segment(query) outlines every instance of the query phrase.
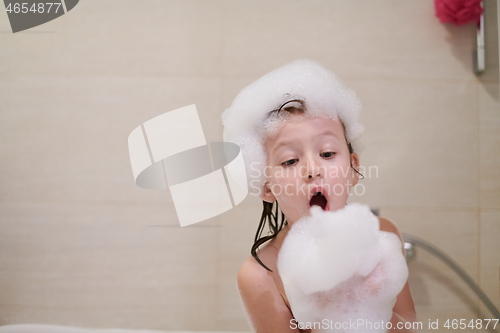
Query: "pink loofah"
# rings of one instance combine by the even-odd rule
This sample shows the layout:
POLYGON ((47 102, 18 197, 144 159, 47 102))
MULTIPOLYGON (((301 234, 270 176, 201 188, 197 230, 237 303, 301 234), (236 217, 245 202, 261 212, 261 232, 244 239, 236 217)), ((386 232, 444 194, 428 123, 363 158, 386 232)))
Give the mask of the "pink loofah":
POLYGON ((473 22, 475 23, 479 22, 483 9, 481 5, 482 0, 434 0, 435 4, 436 15, 442 23, 452 23, 457 25, 461 25, 473 22))

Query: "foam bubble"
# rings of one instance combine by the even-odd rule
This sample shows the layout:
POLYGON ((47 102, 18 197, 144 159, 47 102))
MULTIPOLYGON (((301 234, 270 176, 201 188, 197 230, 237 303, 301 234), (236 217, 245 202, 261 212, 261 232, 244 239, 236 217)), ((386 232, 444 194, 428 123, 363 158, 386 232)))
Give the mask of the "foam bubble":
POLYGON ((324 211, 316 206, 311 207, 311 216, 306 216, 294 223, 283 244, 278 257, 278 269, 294 316, 297 321, 305 323, 321 322, 326 319, 339 323, 364 321, 365 325, 343 329, 322 330, 322 332, 386 332, 385 327, 380 325, 382 321, 386 322, 390 321, 397 296, 402 289, 408 277, 408 272, 399 237, 393 233, 380 231, 378 218, 373 215, 367 206, 353 203, 340 210, 333 212, 324 211), (369 327, 369 322, 375 325, 369 327))
POLYGON ((279 109, 287 101, 298 99, 305 101, 307 110, 307 116, 325 116, 334 118, 339 117, 345 125, 347 141, 353 143, 360 138, 364 127, 358 122, 358 118, 361 105, 354 92, 345 88, 334 74, 317 63, 310 60, 297 60, 270 72, 243 89, 236 97, 229 108, 222 113, 222 120, 224 127, 224 141, 234 142, 240 146, 247 170, 250 193, 259 195, 265 180, 263 170, 266 164, 266 157, 263 147, 263 141, 265 136, 276 132, 280 128, 276 125, 287 116, 278 116, 278 121, 267 121, 266 119, 271 111, 279 109))

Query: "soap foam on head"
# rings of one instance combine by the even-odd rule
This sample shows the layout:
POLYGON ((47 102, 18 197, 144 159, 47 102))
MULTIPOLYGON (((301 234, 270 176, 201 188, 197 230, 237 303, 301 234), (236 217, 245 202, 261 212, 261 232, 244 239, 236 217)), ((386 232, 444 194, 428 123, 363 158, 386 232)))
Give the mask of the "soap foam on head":
MULTIPOLYGON (((314 205, 311 209, 311 216, 306 216, 294 223, 280 250, 278 258, 278 269, 294 316, 297 321, 305 323, 321 322, 324 318, 339 323, 362 320, 371 324, 390 321, 396 298, 408 278, 408 271, 399 237, 392 233, 380 231, 378 218, 373 215, 367 206, 356 204, 351 204, 342 209, 334 212, 322 210, 314 205)), ((371 327, 361 326, 354 329, 324 330, 324 332, 346 332, 381 333, 386 331, 384 327, 371 327)))
POLYGON ((345 88, 334 74, 317 63, 310 60, 297 60, 270 72, 243 89, 236 97, 231 105, 222 115, 222 120, 224 127, 224 141, 234 142, 240 146, 247 170, 250 193, 260 195, 265 179, 263 170, 266 164, 266 157, 263 147, 265 137, 279 130, 279 123, 286 120, 286 112, 280 112, 269 115, 270 111, 277 110, 288 101, 298 99, 304 101, 307 110, 305 116, 310 117, 321 117, 340 118, 345 127, 347 141, 353 143, 360 138, 364 127, 358 122, 358 118, 361 105, 354 92, 345 88))

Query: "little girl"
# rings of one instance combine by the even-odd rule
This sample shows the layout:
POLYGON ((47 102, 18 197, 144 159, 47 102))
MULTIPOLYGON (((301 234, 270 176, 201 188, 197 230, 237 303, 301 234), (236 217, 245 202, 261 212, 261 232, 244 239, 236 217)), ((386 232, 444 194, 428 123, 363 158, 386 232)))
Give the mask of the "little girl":
MULTIPOLYGON (((278 255, 284 241, 292 226, 302 218, 309 216, 312 206, 319 206, 324 211, 338 211, 346 206, 350 188, 356 185, 360 177, 358 156, 355 152, 355 143, 364 129, 358 122, 360 104, 352 91, 345 89, 334 75, 313 61, 298 60, 273 71, 243 89, 223 115, 224 140, 240 145, 247 169, 250 192, 261 197, 263 201, 263 211, 250 256, 242 264, 237 279, 239 291, 251 326, 255 332, 311 332, 308 327, 303 328, 297 324, 278 269, 278 255), (261 236, 267 224, 269 229, 269 235, 261 236)), ((407 281, 397 296, 391 318, 391 332, 408 332, 401 323, 415 321, 415 309, 407 281)), ((396 234, 400 238, 397 228, 388 220, 379 217, 380 230, 396 234)))

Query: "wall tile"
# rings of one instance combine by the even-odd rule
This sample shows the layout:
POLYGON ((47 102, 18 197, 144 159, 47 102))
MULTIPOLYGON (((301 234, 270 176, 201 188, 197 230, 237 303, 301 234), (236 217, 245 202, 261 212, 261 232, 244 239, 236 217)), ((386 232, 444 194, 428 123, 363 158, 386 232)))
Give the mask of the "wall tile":
MULTIPOLYGON (((500 234, 500 211, 494 212, 481 212, 480 217, 480 273, 480 286, 488 296, 498 309, 500 309, 500 244, 498 241, 500 234)), ((484 307, 482 307, 485 318, 492 318, 490 312, 484 307)))
POLYGON ((361 164, 367 168, 371 166, 378 168, 378 178, 375 169, 371 176, 361 181, 366 187, 365 201, 376 206, 475 207, 478 201, 477 181, 478 169, 477 153, 478 139, 477 113, 475 85, 466 81, 456 82, 405 80, 356 80, 348 82, 350 87, 354 89, 365 106, 361 114, 361 121, 365 126, 365 132, 361 140, 364 150, 360 153, 361 164))
POLYGON ((0 117, 0 155, 3 161, 9 161, 0 166, 1 181, 0 196, 3 200, 87 201, 164 203, 171 200, 168 191, 148 190, 140 188, 134 183, 128 150, 127 138, 132 130, 153 117, 186 105, 196 103, 207 141, 222 141, 219 103, 220 93, 219 80, 209 79, 107 78, 84 79, 38 78, 9 78, 0 82, 0 92, 5 98, 0 99, 0 107, 3 111, 0 117))
MULTIPOLYGON (((220 73, 222 63, 221 58, 223 35, 223 1, 214 0, 208 1, 199 0, 173 1, 153 0, 146 3, 127 0, 102 1, 90 0, 78 4, 72 11, 57 19, 24 32, 0 34, 0 42, 3 46, 0 56, 0 73, 4 76, 35 76, 42 75, 70 77, 79 76, 163 76, 167 75, 188 76, 214 76, 220 73)), ((0 26, 5 27, 6 16, 2 12, 0 26)))
POLYGON ((500 208, 500 157, 497 152, 500 146, 500 117, 499 84, 486 84, 478 86, 479 94, 479 102, 480 108, 479 112, 480 122, 480 180, 479 184, 480 188, 480 206, 483 208, 500 208))
POLYGON ((357 1, 339 0, 335 1, 309 1, 306 7, 299 1, 227 1, 227 32, 224 44, 225 73, 231 77, 261 75, 289 61, 299 58, 314 58, 343 77, 439 78, 458 79, 469 78, 472 70, 472 47, 475 36, 474 27, 470 25, 460 27, 440 24, 434 13, 434 4, 430 0, 407 3, 395 1, 357 1))
POLYGON ((180 227, 171 223, 166 227, 165 219, 175 220, 174 210, 154 207, 113 207, 9 204, 4 203, 0 205, 2 219, 0 226, 0 284, 5 287, 0 289, 0 324, 21 323, 45 323, 81 326, 203 330, 216 328, 217 314, 216 300, 217 296, 217 268, 215 264, 217 256, 216 228, 180 227))
MULTIPOLYGON (((415 236, 435 246, 454 260, 469 273, 474 280, 478 281, 478 215, 477 211, 428 210, 420 208, 381 207, 380 214, 395 223, 400 232, 415 236)), ((450 270, 444 263, 440 263, 439 272, 450 270)), ((417 247, 418 254, 427 252, 425 250, 417 247)))
POLYGON ((242 203, 232 210, 225 213, 219 216, 221 223, 219 243, 218 261, 219 265, 218 296, 220 309, 219 318, 219 327, 223 327, 225 330, 244 331, 250 331, 240 299, 237 288, 236 281, 237 274, 240 267, 244 260, 250 255, 250 251, 260 218, 262 206, 261 200, 254 196, 249 195, 242 203))

